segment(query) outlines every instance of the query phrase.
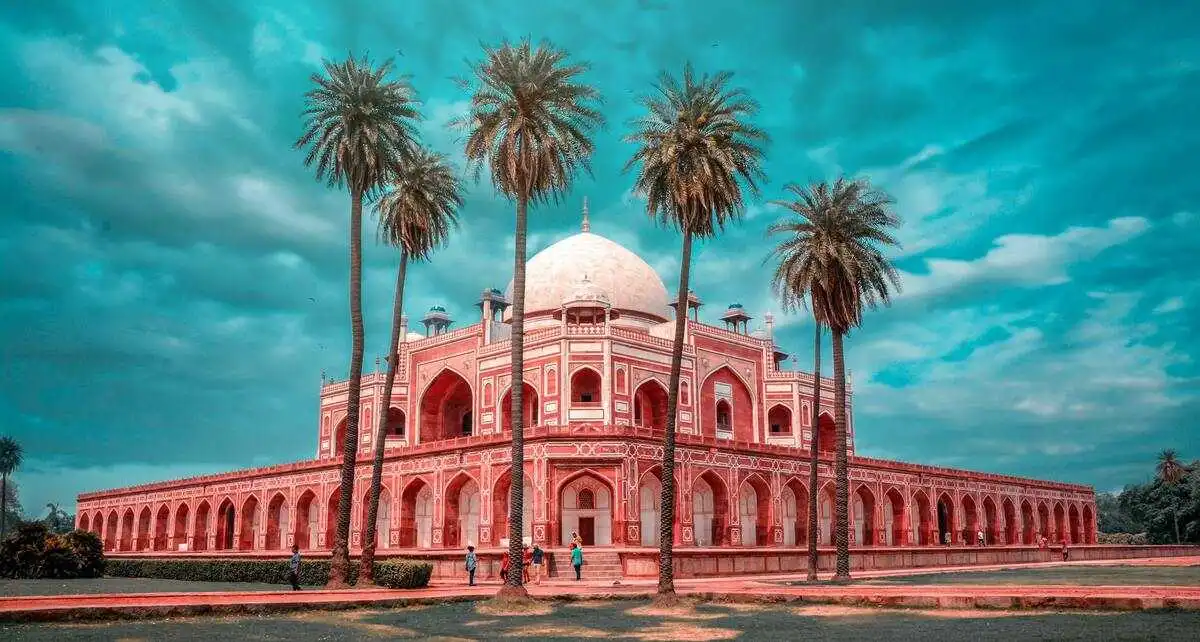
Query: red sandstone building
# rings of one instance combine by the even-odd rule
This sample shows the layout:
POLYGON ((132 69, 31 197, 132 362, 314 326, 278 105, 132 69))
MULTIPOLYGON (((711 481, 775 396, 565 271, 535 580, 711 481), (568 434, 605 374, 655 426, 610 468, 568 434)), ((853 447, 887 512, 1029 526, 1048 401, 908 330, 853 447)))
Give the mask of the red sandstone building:
MULTIPOLYGON (((583 231, 546 248, 528 262, 524 387, 526 436, 524 533, 547 548, 561 546, 577 531, 595 559, 658 545, 661 439, 664 426, 673 317, 667 290, 653 269, 629 250, 589 230, 585 212, 583 231)), ((434 307, 424 318, 425 334, 406 332, 393 399, 382 399, 383 373, 364 376, 352 547, 362 546, 376 414, 386 411, 388 428, 378 531, 382 553, 455 553, 470 543, 485 549, 500 546, 507 533, 511 410, 507 298, 497 290, 487 290, 476 304, 482 314, 474 324, 454 330, 445 309, 434 307)), ((782 368, 787 356, 772 342, 772 317, 766 314, 764 330, 749 332, 750 316, 736 303, 722 315, 723 328, 699 321, 700 300, 693 296, 689 307, 678 420, 676 543, 685 558, 689 549, 712 557, 737 546, 740 554, 805 546, 807 493, 819 492, 820 542, 831 545, 833 493, 832 452, 822 456, 819 488, 808 489, 810 435, 819 429, 822 450, 833 444, 832 413, 823 411, 818 427, 810 425, 812 374, 782 368)), ((109 551, 185 554, 237 551, 329 550, 332 543, 339 492, 338 466, 346 413, 346 382, 324 381, 320 396, 315 460, 82 494, 77 503, 78 527, 100 533, 109 551)), ((849 407, 851 535, 855 547, 910 547, 973 544, 980 529, 989 545, 1033 544, 1038 533, 1054 542, 1095 543, 1095 495, 1090 487, 853 456, 854 417, 849 407)), ((823 379, 822 408, 831 405, 833 382, 823 379)), ((648 550, 642 550, 644 571, 653 572, 648 550)))

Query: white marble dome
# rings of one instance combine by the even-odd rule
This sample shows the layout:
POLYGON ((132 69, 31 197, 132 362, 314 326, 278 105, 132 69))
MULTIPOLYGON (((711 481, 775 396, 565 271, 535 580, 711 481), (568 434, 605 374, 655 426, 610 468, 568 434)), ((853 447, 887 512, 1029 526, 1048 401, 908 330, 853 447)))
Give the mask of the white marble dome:
MULTIPOLYGON (((579 285, 586 278, 597 290, 605 293, 613 309, 644 314, 665 321, 671 318, 667 291, 662 281, 652 267, 630 250, 611 240, 588 231, 584 231, 552 244, 528 260, 526 267, 526 314, 558 310, 576 291, 579 285)), ((511 280, 506 289, 507 298, 512 299, 513 284, 511 280)), ((505 320, 509 319, 511 314, 505 313, 505 320)))

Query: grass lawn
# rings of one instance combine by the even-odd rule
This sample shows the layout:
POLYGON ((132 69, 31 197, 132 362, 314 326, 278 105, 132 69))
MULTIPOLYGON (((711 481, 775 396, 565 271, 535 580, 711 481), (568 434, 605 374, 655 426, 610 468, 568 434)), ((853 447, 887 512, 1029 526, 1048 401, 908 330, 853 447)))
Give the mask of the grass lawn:
POLYGON ((275 591, 288 590, 290 585, 225 582, 193 582, 161 579, 104 577, 106 578, 64 580, 44 579, 31 580, 25 579, 18 580, 0 579, 0 597, 114 593, 190 592, 243 591, 275 591))
POLYGON ((315 612, 259 617, 191 618, 173 620, 92 624, 49 624, 0 626, 0 638, 25 641, 100 640, 344 640, 407 638, 451 640, 515 638, 537 640, 617 639, 624 640, 768 640, 791 639, 943 640, 956 639, 987 640, 1042 639, 1071 640, 1193 640, 1200 627, 1200 612, 1052 613, 971 611, 904 611, 825 606, 801 606, 706 604, 666 612, 653 610, 643 601, 539 603, 534 611, 517 615, 492 613, 482 604, 464 603, 385 610, 315 612))
POLYGON ((1078 585, 1087 586, 1110 585, 1151 585, 1200 586, 1200 566, 1112 566, 1066 566, 1051 568, 1013 569, 994 571, 940 573, 902 576, 864 580, 862 584, 983 584, 1006 585, 1030 584, 1035 585, 1078 585))

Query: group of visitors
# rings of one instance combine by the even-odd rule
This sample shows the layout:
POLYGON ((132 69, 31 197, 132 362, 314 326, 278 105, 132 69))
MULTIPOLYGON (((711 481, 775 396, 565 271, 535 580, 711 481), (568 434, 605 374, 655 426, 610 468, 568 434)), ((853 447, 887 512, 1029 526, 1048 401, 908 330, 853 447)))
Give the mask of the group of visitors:
MULTIPOLYGON (((546 557, 546 553, 537 543, 532 546, 524 546, 519 569, 515 569, 509 551, 505 551, 501 559, 501 568, 500 573, 502 581, 506 581, 510 572, 522 572, 522 583, 527 584, 531 583, 531 568, 533 583, 541 584, 546 557)), ((582 577, 583 555, 583 543, 577 532, 572 532, 572 538, 570 551, 571 557, 571 564, 575 573, 575 581, 580 581, 582 577)), ((476 573, 479 561, 473 545, 468 545, 465 563, 465 569, 468 575, 468 586, 474 586, 476 573)))

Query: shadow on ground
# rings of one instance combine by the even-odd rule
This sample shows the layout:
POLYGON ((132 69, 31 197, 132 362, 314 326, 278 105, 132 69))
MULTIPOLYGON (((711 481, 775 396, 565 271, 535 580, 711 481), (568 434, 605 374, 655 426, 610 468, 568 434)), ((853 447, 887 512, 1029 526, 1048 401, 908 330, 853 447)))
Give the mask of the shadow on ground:
POLYGON ((1200 586, 1200 566, 1114 566, 1065 566, 1050 568, 1022 569, 1010 569, 995 571, 941 573, 890 577, 865 580, 861 584, 903 585, 952 584, 1012 585, 1146 586, 1155 585, 1180 586, 1200 586))
POLYGON ((1081 640, 1192 640, 1200 625, 1200 612, 1054 613, 967 611, 906 611, 826 606, 703 604, 666 611, 652 608, 646 601, 571 602, 567 603, 539 603, 533 611, 501 616, 473 602, 383 610, 304 613, 256 617, 204 618, 95 624, 49 624, 0 627, 0 638, 27 641, 120 640, 366 640, 386 638, 457 640, 500 639, 565 640, 603 639, 712 641, 716 640, 949 639, 995 640, 1032 639, 1081 640))

